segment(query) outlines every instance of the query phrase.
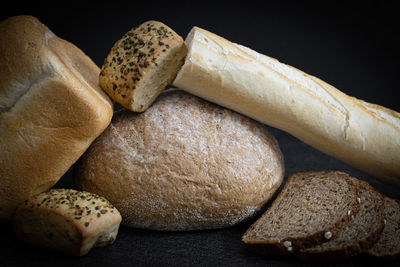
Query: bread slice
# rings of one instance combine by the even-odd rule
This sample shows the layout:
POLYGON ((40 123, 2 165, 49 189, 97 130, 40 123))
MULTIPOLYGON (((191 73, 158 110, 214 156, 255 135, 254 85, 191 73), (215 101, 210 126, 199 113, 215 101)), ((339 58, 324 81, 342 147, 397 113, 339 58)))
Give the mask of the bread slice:
POLYGON ((187 52, 187 48, 182 38, 167 26, 160 22, 156 21, 148 21, 127 32, 120 40, 115 43, 104 62, 100 75, 99 80, 100 85, 103 89, 112 99, 131 111, 141 112, 147 109, 154 101, 166 86, 172 82, 183 63, 187 52))
POLYGON ((361 253, 372 246, 379 238, 384 228, 384 214, 383 197, 377 192, 365 181, 360 181, 360 196, 361 202, 359 211, 345 228, 338 233, 336 237, 328 241, 307 249, 303 249, 299 251, 299 256, 304 260, 310 260, 322 262, 329 262, 342 260, 361 253))
POLYGON ((385 226, 383 231, 378 242, 374 244, 371 248, 366 251, 366 255, 367 254, 376 258, 386 260, 392 259, 396 259, 400 254, 400 201, 386 196, 384 196, 385 226))
POLYGON ((267 211, 246 232, 242 238, 243 242, 250 249, 254 251, 266 254, 289 254, 304 248, 310 247, 320 243, 328 241, 336 236, 342 228, 346 226, 350 221, 353 215, 357 214, 360 205, 359 184, 358 180, 342 172, 334 171, 317 171, 315 172, 300 172, 290 176, 280 194, 267 211))
POLYGON ((24 202, 19 206, 14 216, 13 221, 14 230, 17 238, 29 244, 42 246, 70 254, 79 256, 84 255, 94 246, 103 246, 113 243, 117 235, 121 220, 121 216, 118 210, 108 201, 104 198, 91 193, 78 191, 70 189, 54 189, 35 196, 24 202))

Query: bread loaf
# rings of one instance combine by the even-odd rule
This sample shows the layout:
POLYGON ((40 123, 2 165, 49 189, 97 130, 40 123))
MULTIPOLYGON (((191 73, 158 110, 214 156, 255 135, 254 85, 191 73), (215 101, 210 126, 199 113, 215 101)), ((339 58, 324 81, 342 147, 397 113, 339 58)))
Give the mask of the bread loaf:
POLYGON ((126 108, 132 111, 142 112, 147 109, 164 89, 168 85, 172 82, 183 63, 187 52, 187 49, 182 38, 166 25, 157 21, 147 21, 127 32, 120 40, 115 43, 104 62, 99 79, 100 85, 111 98, 126 108))
POLYGON ((167 230, 185 230, 218 228, 234 225, 251 217, 268 201, 281 184, 284 172, 283 158, 276 140, 264 126, 244 116, 205 101, 179 90, 170 90, 161 94, 155 103, 143 113, 135 113, 125 110, 116 112, 109 127, 90 147, 74 168, 75 183, 79 189, 102 195, 112 202, 122 214, 124 225, 146 229, 167 230))
POLYGON ((0 22, 0 177, 0 221, 8 221, 18 204, 31 196, 47 190, 53 186, 59 179, 83 153, 94 139, 105 129, 111 120, 113 109, 111 101, 98 85, 98 77, 100 70, 84 53, 72 44, 59 38, 37 19, 30 16, 16 16, 0 22))
POLYGON ((400 114, 392 110, 351 97, 317 78, 243 46, 232 43, 227 40, 200 28, 194 27, 185 40, 189 50, 184 64, 173 83, 177 87, 203 98, 246 115, 261 122, 283 130, 325 153, 334 157, 352 166, 394 185, 400 186, 400 114))
POLYGON ((86 255, 92 247, 100 247, 114 242, 116 238, 121 220, 121 216, 117 209, 108 201, 104 198, 94 194, 86 192, 81 192, 70 189, 54 189, 34 196, 20 204, 13 218, 13 225, 15 233, 18 239, 32 245, 38 245, 78 256, 86 255))

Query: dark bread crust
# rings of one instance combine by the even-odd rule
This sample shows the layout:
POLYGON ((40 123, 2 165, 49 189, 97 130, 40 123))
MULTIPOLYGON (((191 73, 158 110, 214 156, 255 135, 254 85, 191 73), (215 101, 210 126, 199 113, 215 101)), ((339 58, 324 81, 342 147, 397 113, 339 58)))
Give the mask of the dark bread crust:
MULTIPOLYGON (((281 255, 290 254, 302 249, 308 248, 320 243, 325 242, 334 237, 351 221, 352 217, 348 214, 344 214, 341 216, 329 226, 319 231, 304 237, 294 238, 289 237, 284 240, 290 241, 292 249, 288 250, 284 244, 280 242, 263 240, 258 241, 256 240, 246 240, 246 235, 254 230, 257 225, 263 221, 263 217, 269 215, 267 210, 260 219, 255 222, 245 233, 241 239, 249 250, 259 253, 273 255, 281 255), (331 232, 331 236, 328 240, 325 236, 327 232, 331 232)), ((296 175, 313 175, 317 173, 323 175, 335 174, 340 175, 353 179, 354 183, 355 197, 350 207, 351 212, 350 214, 354 215, 358 213, 360 206, 358 199, 360 195, 359 188, 359 180, 349 176, 345 173, 336 171, 321 171, 317 172, 313 171, 306 171, 300 172, 294 174, 289 177, 281 192, 268 210, 273 210, 277 204, 284 196, 283 192, 290 189, 291 181, 296 175)))

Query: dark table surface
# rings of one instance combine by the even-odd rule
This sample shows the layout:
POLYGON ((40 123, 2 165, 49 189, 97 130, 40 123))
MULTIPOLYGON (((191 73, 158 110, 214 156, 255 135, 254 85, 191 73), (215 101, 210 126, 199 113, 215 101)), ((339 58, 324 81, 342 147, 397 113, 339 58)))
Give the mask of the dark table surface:
MULTIPOLYGON (((65 3, 21 5, 17 7, 1 7, 0 19, 15 15, 25 14, 34 15, 59 36, 77 45, 100 66, 115 41, 132 27, 151 19, 162 21, 184 37, 193 26, 198 26, 296 67, 333 85, 349 95, 396 110, 400 111, 398 88, 399 32, 396 22, 398 17, 394 3, 350 2, 341 5, 336 2, 282 1, 257 6, 257 3, 219 4, 200 1, 193 2, 189 1, 176 5, 170 2, 162 3, 143 1, 136 3, 126 4, 109 2, 86 7, 71 2, 65 3)), ((160 266, 277 266, 304 265, 299 261, 289 258, 273 258, 256 255, 247 251, 241 242, 241 236, 256 218, 233 227, 215 230, 180 232, 162 232, 141 230, 121 226, 117 240, 111 246, 93 249, 87 256, 77 258, 25 245, 15 240, 9 224, 2 224, 0 228, 0 266, 129 266, 133 265, 160 266)), ((400 189, 381 182, 368 175, 314 149, 288 134, 277 129, 269 128, 278 140, 285 159, 285 177, 297 171, 312 170, 340 170, 367 181, 381 193, 400 199, 400 189)), ((363 256, 337 264, 339 266, 378 265, 363 256)), ((72 166, 55 187, 62 188, 72 188, 72 166)), ((379 264, 390 266, 400 265, 398 261, 379 264)))

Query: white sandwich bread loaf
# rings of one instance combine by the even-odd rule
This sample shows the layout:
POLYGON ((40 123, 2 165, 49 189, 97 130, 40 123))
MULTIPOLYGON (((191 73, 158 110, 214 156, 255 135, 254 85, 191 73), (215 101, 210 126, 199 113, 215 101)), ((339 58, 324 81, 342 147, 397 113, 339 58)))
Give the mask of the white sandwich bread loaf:
POLYGON ((173 85, 193 94, 246 115, 261 122, 285 131, 317 149, 363 171, 394 185, 400 186, 400 114, 392 110, 351 97, 319 79, 278 61, 273 58, 263 55, 243 46, 236 44, 205 30, 194 27, 188 35, 185 41, 189 49, 184 65, 178 73, 173 85))
POLYGON ((15 16, 0 22, 0 160, 0 221, 9 221, 14 210, 18 204, 31 196, 49 190, 89 146, 94 139, 101 134, 111 121, 113 111, 112 102, 98 85, 99 68, 82 51, 72 44, 59 38, 36 18, 29 16, 15 16))

